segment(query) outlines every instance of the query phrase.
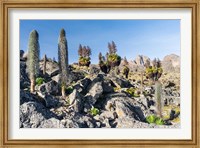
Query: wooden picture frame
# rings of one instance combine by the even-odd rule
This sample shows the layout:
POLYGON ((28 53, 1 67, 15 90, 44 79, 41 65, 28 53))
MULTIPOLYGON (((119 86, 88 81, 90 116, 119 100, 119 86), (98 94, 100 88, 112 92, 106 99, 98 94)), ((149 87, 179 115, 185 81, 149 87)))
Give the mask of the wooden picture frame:
POLYGON ((200 134, 199 130, 200 122, 200 105, 199 101, 200 89, 200 71, 199 73, 200 65, 200 48, 200 40, 199 42, 200 34, 199 28, 200 22, 200 12, 199 14, 200 6, 200 0, 155 0, 151 1, 147 0, 128 0, 124 2, 119 0, 90 0, 86 1, 82 0, 77 1, 71 0, 60 0, 56 1, 50 0, 43 0, 39 1, 31 0, 26 1, 20 0, 16 1, 12 0, 2 0, 1 3, 1 13, 2 11, 1 20, 1 38, 0 42, 1 47, 0 56, 1 69, 0 98, 0 128, 0 133, 1 137, 0 138, 2 146, 14 146, 31 145, 44 147, 41 145, 53 145, 56 147, 63 145, 72 146, 79 146, 83 147, 89 145, 92 147, 98 146, 107 147, 120 146, 124 145, 146 147, 148 146, 153 147, 200 147, 200 134), (11 8, 52 8, 191 8, 192 10, 192 116, 192 140, 144 140, 146 139, 138 140, 108 140, 104 139, 100 140, 48 140, 8 140, 8 114, 9 110, 8 105, 8 99, 9 95, 8 92, 9 88, 8 81, 8 61, 9 63, 8 50, 9 45, 8 34, 9 30, 8 29, 9 22, 8 21, 8 10, 11 8))

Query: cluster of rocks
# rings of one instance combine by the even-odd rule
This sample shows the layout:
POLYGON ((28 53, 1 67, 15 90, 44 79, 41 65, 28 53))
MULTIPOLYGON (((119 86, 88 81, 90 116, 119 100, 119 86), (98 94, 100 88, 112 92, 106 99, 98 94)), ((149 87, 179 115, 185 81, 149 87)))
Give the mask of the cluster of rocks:
MULTIPOLYGON (((20 127, 23 128, 149 128, 162 127, 171 128, 179 126, 177 125, 166 126, 168 125, 159 126, 154 124, 148 124, 145 119, 148 115, 156 113, 156 101, 154 97, 154 87, 145 86, 146 96, 142 95, 136 98, 127 93, 126 89, 131 87, 136 88, 140 88, 140 81, 131 81, 119 76, 112 76, 101 73, 97 66, 92 65, 88 71, 78 70, 74 70, 71 67, 70 76, 70 82, 72 90, 69 94, 67 98, 62 98, 60 93, 59 76, 59 71, 57 63, 51 60, 47 60, 47 71, 45 82, 39 86, 36 84, 36 94, 31 94, 28 89, 30 85, 30 81, 28 77, 26 66, 26 62, 23 55, 20 60, 20 127), (90 111, 92 107, 98 108, 100 112, 96 115, 91 115, 90 111), (114 88, 121 88, 118 92, 114 88)), ((176 89, 176 86, 171 83, 164 86, 163 94, 171 97, 164 99, 165 103, 169 105, 170 103, 178 105, 180 104, 180 95, 176 89)), ((40 65, 42 69, 42 60, 40 65)))

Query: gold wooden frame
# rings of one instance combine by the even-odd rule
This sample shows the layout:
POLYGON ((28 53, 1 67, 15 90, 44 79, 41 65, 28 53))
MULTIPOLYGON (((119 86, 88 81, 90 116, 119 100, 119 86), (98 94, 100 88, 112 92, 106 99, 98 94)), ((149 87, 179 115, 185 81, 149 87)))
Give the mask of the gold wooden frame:
POLYGON ((153 147, 200 147, 200 109, 200 96, 200 57, 200 48, 199 50, 200 44, 200 26, 200 15, 199 11, 200 7, 200 0, 128 0, 124 2, 121 0, 86 0, 88 1, 80 0, 76 1, 72 0, 26 0, 27 1, 19 0, 0 0, 1 10, 1 23, 1 34, 0 43, 1 47, 0 54, 0 95, 0 146, 13 146, 32 145, 44 147, 44 145, 57 145, 56 147, 63 145, 87 147, 87 145, 91 145, 91 147, 108 147, 127 145, 133 146, 148 147, 146 146, 153 147), (105 140, 107 139, 101 140, 47 140, 9 140, 8 137, 8 59, 9 61, 8 52, 8 8, 191 8, 192 10, 192 124, 192 140, 105 140))

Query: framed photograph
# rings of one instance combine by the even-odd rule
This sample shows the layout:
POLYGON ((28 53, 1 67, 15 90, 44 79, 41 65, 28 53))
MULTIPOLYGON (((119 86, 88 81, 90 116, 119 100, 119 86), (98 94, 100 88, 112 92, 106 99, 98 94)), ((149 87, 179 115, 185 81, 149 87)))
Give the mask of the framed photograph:
POLYGON ((169 0, 161 1, 156 0, 149 2, 147 0, 141 1, 82 1, 45 1, 36 2, 31 0, 25 2, 8 0, 1 2, 2 16, 2 47, 1 56, 2 74, 0 110, 1 116, 2 146, 17 145, 68 145, 79 145, 84 146, 89 145, 110 147, 115 145, 146 146, 156 145, 162 147, 166 145, 177 147, 184 145, 198 147, 199 143, 199 91, 199 49, 199 1, 195 0, 191 1, 178 0, 174 1, 169 0))

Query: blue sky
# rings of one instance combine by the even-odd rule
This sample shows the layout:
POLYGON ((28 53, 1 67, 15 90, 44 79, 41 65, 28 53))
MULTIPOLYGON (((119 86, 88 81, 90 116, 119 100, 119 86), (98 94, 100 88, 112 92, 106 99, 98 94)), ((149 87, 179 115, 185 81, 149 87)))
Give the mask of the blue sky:
POLYGON ((92 63, 98 63, 98 55, 100 51, 104 55, 108 50, 107 46, 109 42, 113 41, 116 43, 118 52, 117 52, 122 58, 126 56, 128 60, 134 60, 137 55, 145 55, 151 58, 158 58, 163 59, 163 57, 169 54, 175 54, 180 55, 180 20, 20 20, 20 50, 27 51, 29 35, 32 30, 37 30, 39 34, 40 52, 40 57, 43 57, 45 53, 48 57, 53 58, 54 56, 57 60, 58 37, 61 28, 65 28, 68 45, 69 59, 69 63, 78 62, 78 50, 79 44, 89 46, 92 50, 92 54, 91 59, 92 63))

